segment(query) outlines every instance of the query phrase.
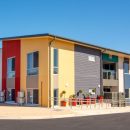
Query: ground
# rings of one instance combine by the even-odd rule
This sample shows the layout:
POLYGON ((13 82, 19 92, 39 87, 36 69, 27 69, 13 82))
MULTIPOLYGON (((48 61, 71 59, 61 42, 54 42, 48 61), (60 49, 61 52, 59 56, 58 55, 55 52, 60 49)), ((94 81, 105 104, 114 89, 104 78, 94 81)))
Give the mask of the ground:
POLYGON ((101 115, 105 114, 120 113, 125 113, 130 112, 130 106, 124 107, 111 107, 108 103, 107 105, 105 104, 101 105, 97 104, 96 106, 94 105, 88 106, 84 105, 81 107, 82 106, 72 107, 59 107, 51 108, 37 107, 19 106, 14 106, 8 105, 2 104, 4 105, 0 105, 0 119, 18 119, 16 120, 25 119, 27 120, 32 119, 47 119, 58 118, 73 117, 84 116, 101 115))
POLYGON ((95 130, 93 129, 100 130, 121 130, 126 129, 124 130, 130 129, 130 106, 124 107, 117 107, 113 108, 108 104, 98 105, 100 104, 88 106, 85 105, 81 107, 82 106, 74 107, 65 107, 47 108, 39 107, 17 106, 13 106, 5 104, 1 104, 0 107, 0 130, 53 130, 82 130, 95 130))
POLYGON ((129 130, 130 128, 130 113, 125 113, 123 114, 115 114, 107 115, 93 116, 79 117, 67 118, 57 119, 53 119, 29 120, 0 120, 0 130, 96 130, 129 130))

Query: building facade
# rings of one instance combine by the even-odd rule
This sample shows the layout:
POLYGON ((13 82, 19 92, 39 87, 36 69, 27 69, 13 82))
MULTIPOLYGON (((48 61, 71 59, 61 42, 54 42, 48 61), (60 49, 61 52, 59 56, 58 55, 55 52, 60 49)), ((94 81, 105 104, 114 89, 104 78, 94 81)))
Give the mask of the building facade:
POLYGON ((34 35, 14 37, 6 38, 2 38, 3 49, 2 54, 2 90, 5 91, 6 97, 6 101, 13 101, 17 102, 18 92, 21 91, 25 93, 25 102, 28 104, 38 104, 42 106, 48 106, 57 105, 60 103, 50 100, 55 97, 59 99, 63 98, 62 93, 64 91, 66 92, 64 98, 68 98, 73 94, 77 95, 77 94, 81 89, 84 94, 91 94, 92 97, 96 97, 104 92, 125 92, 125 85, 124 70, 130 72, 128 67, 127 67, 130 56, 129 54, 97 46, 65 38, 49 34, 42 34, 38 35, 34 35))
POLYGON ((0 49, 0 91, 2 91, 2 49, 0 49))

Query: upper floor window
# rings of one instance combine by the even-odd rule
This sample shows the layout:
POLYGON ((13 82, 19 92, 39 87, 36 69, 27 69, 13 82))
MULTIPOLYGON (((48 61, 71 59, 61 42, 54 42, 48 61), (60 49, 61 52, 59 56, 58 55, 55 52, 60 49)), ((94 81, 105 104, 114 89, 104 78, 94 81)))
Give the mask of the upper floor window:
POLYGON ((89 61, 95 62, 96 57, 93 55, 89 55, 88 58, 89 61))
POLYGON ((15 77, 15 58, 13 56, 12 58, 8 58, 7 61, 7 77, 10 78, 15 77))
POLYGON ((36 52, 30 53, 27 55, 27 75, 37 75, 38 73, 39 61, 38 63, 39 59, 38 61, 39 58, 39 54, 37 50, 36 52))
POLYGON ((124 58, 124 73, 129 73, 129 59, 128 58, 124 58))
POLYGON ((53 68, 53 72, 54 74, 58 74, 58 49, 54 48, 53 55, 54 55, 53 60, 54 58, 53 65, 54 65, 53 68))

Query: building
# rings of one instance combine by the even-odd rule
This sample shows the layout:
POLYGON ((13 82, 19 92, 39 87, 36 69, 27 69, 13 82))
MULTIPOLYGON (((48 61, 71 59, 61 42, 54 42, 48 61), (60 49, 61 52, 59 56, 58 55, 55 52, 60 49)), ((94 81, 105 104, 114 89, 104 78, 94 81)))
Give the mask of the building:
POLYGON ((0 91, 2 91, 2 49, 0 47, 0 91))
POLYGON ((3 46, 2 57, 2 90, 6 92, 6 101, 17 101, 18 93, 19 91, 23 91, 25 93, 25 97, 26 103, 37 104, 42 106, 46 106, 57 105, 57 102, 50 101, 51 97, 60 98, 63 91, 66 91, 65 98, 69 98, 73 94, 77 94, 78 90, 82 90, 86 93, 90 93, 95 97, 103 92, 124 92, 124 83, 125 85, 124 76, 124 68, 125 66, 125 71, 130 72, 129 62, 130 58, 130 54, 110 49, 97 46, 66 38, 54 35, 48 34, 39 34, 37 35, 30 35, 14 37, 1 38, 3 46))

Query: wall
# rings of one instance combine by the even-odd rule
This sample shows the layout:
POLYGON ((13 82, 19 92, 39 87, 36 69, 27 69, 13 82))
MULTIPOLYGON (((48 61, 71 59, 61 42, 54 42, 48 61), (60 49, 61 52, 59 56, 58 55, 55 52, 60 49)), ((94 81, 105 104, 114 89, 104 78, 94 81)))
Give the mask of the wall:
POLYGON ((119 56, 118 68, 118 72, 119 86, 119 92, 124 92, 124 75, 123 66, 124 58, 120 57, 119 56))
POLYGON ((2 91, 2 48, 0 48, 0 91, 2 91))
MULTIPOLYGON (((56 84, 58 84, 58 91, 59 89, 58 93, 60 99, 61 98, 62 100, 63 96, 62 98, 60 96, 62 92, 63 91, 65 90, 66 91, 65 98, 69 98, 70 95, 75 94, 74 85, 75 87, 74 76, 74 44, 73 44, 69 42, 58 40, 57 39, 52 43, 51 48, 51 97, 53 97, 54 89, 55 85, 54 81, 55 77, 54 79, 53 68, 53 49, 56 48, 59 50, 58 63, 59 71, 58 75, 56 76, 59 78, 55 80, 58 80, 56 84)), ((53 105, 53 102, 52 103, 53 105)))
POLYGON ((20 89, 20 40, 10 40, 8 41, 3 41, 2 44, 3 49, 2 52, 2 90, 6 91, 7 87, 6 80, 7 82, 7 59, 11 57, 15 57, 15 93, 16 97, 15 95, 15 101, 17 98, 17 94, 20 89))
POLYGON ((100 51, 93 49, 77 45, 75 45, 75 89, 77 93, 80 89, 88 93, 89 92, 89 88, 96 88, 96 92, 99 96, 100 92, 100 88, 99 86, 101 83, 100 66, 101 55, 100 51), (95 57, 95 62, 91 61, 88 60, 88 56, 90 55, 94 55, 95 57))
MULTIPOLYGON (((20 85, 21 87, 21 91, 25 91, 26 94, 27 90, 27 85, 26 87, 27 79, 27 54, 32 52, 39 51, 39 69, 38 80, 39 96, 39 104, 42 106, 48 106, 49 100, 48 102, 49 94, 49 48, 48 39, 46 38, 24 38, 26 39, 21 39, 21 81, 22 81, 20 85)), ((27 94, 26 95, 27 97, 27 94)))

